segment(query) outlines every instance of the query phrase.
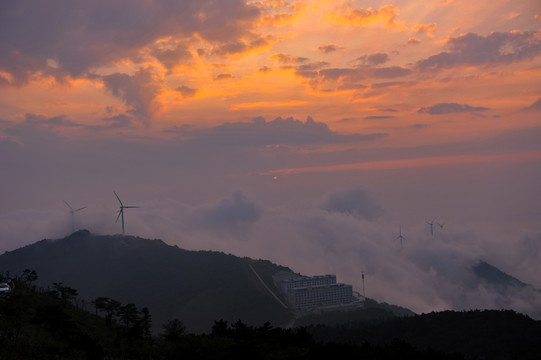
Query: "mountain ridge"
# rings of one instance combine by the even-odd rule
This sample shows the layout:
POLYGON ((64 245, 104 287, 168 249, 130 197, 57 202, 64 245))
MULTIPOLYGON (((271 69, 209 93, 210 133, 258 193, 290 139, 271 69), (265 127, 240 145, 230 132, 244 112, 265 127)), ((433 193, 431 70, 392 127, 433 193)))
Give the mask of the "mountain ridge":
POLYGON ((114 235, 93 235, 84 229, 64 238, 52 240, 46 239, 4 254, 0 256, 0 266, 16 274, 30 267, 38 272, 37 286, 48 286, 53 282, 61 282, 78 290, 80 297, 91 300, 99 296, 106 296, 122 302, 132 302, 141 307, 146 306, 151 310, 156 326, 172 318, 182 319, 192 331, 208 331, 213 321, 222 318, 231 322, 241 318, 249 323, 261 324, 269 320, 278 325, 287 322, 291 316, 290 312, 282 307, 264 290, 247 265, 251 262, 265 279, 267 272, 290 269, 261 260, 253 260, 211 251, 189 251, 165 244, 162 240, 149 240, 130 236, 114 235))

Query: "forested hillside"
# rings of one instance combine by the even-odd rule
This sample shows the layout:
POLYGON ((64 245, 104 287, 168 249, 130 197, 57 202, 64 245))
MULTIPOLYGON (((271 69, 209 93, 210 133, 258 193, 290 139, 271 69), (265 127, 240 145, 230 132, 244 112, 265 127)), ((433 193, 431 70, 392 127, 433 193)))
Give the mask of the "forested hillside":
POLYGON ((214 321, 210 331, 205 334, 194 334, 187 331, 181 319, 172 318, 165 322, 156 336, 151 333, 152 314, 145 308, 138 309, 133 303, 113 302, 107 298, 94 299, 92 311, 83 310, 76 300, 77 290, 58 283, 52 284, 50 291, 42 292, 34 284, 38 274, 28 270, 13 280, 14 287, 10 294, 0 298, 0 347, 2 360, 46 359, 50 358, 79 359, 275 359, 324 359, 346 357, 362 359, 515 359, 537 359, 541 349, 541 322, 510 311, 496 311, 444 312, 397 319, 374 319, 333 327, 322 325, 287 329, 276 327, 267 322, 256 326, 246 324, 240 319, 234 322, 218 319, 214 321))
POLYGON ((151 240, 128 236, 98 236, 82 230, 62 239, 52 240, 46 239, 16 250, 0 255, 0 271, 8 271, 14 274, 20 273, 27 268, 35 270, 40 275, 35 285, 46 288, 56 281, 79 290, 79 298, 88 301, 97 297, 108 297, 124 303, 135 303, 139 308, 146 307, 152 312, 156 329, 170 318, 182 318, 190 331, 199 332, 209 331, 214 320, 222 318, 231 322, 241 318, 249 324, 256 325, 268 321, 280 325, 288 323, 293 315, 273 298, 255 275, 254 270, 269 287, 273 287, 272 273, 289 269, 266 261, 249 259, 212 251, 189 251, 165 244, 160 240, 151 240))

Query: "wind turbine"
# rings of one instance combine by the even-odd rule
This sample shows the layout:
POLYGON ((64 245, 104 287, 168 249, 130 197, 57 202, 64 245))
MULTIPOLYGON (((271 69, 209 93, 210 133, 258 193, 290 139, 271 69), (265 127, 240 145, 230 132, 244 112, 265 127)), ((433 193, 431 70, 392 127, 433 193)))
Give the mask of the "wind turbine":
POLYGON ((440 228, 442 230, 445 223, 446 222, 441 223, 441 225, 438 221, 437 224, 440 228))
POLYGON ((403 241, 405 238, 402 234, 401 229, 401 225, 400 228, 399 234, 395 239, 395 240, 400 239, 400 244, 402 247, 403 241))
POLYGON ((430 226, 431 235, 433 236, 434 235, 433 232, 433 223, 434 225, 435 218, 430 222, 427 221, 426 223, 430 226))
POLYGON ((139 206, 124 206, 122 202, 116 192, 114 190, 114 193, 120 204, 120 208, 115 223, 118 222, 119 217, 122 217, 122 233, 124 234, 125 229, 124 222, 124 209, 129 208, 139 208, 139 206))
POLYGON ((86 208, 87 207, 82 207, 78 209, 74 210, 71 205, 64 200, 62 201, 69 207, 71 216, 72 224, 72 234, 75 230, 74 229, 74 213, 82 210, 86 208))

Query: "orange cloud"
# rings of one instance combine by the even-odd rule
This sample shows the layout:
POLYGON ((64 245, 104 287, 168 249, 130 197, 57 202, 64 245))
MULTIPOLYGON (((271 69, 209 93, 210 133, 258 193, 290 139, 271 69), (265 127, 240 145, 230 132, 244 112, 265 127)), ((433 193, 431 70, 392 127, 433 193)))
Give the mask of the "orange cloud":
POLYGON ((303 101, 275 102, 264 101, 260 102, 245 103, 233 104, 231 105, 230 110, 236 110, 256 108, 278 108, 296 106, 304 105, 308 103, 307 101, 303 101))
POLYGON ((381 21, 385 23, 385 27, 391 27, 396 26, 396 20, 399 14, 399 9, 391 5, 386 5, 380 8, 379 10, 371 8, 363 9, 356 9, 350 5, 347 5, 344 13, 330 13, 326 16, 329 20, 338 24, 347 25, 352 25, 362 27, 378 21, 381 21))
POLYGON ((427 38, 434 38, 434 34, 433 34, 437 29, 437 24, 435 23, 431 23, 429 24, 418 24, 413 27, 412 30, 415 33, 426 33, 427 38))
POLYGON ((415 25, 412 29, 413 32, 418 33, 432 32, 436 31, 437 27, 437 24, 435 23, 431 23, 429 24, 419 24, 415 25))
POLYGON ((329 53, 337 51, 343 51, 344 49, 345 48, 341 46, 336 44, 331 43, 327 45, 322 45, 318 47, 318 50, 324 53, 329 53))

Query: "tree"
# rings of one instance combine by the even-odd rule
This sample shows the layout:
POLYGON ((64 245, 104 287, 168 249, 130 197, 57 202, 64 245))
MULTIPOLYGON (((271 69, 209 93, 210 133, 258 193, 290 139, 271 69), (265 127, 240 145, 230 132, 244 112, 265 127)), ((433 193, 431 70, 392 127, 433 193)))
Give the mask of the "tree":
POLYGON ((121 320, 125 321, 126 327, 126 329, 128 329, 130 324, 135 324, 138 322, 139 318, 139 312, 135 305, 132 303, 130 303, 123 306, 119 307, 118 311, 118 315, 121 320))
POLYGON ((60 283, 53 283, 55 295, 60 298, 62 302, 62 305, 64 308, 67 304, 69 302, 76 298, 78 294, 77 290, 74 289, 68 286, 64 286, 61 281, 60 283))
POLYGON ((108 298, 107 299, 105 303, 104 309, 106 313, 106 326, 111 327, 113 319, 114 316, 118 314, 118 311, 121 305, 121 303, 115 300, 108 298))
POLYGON ((27 268, 23 272, 22 277, 21 277, 24 282, 28 284, 32 282, 37 280, 38 278, 37 272, 35 270, 31 270, 27 268))
POLYGON ((226 320, 220 319, 222 320, 214 321, 214 326, 213 324, 211 335, 216 336, 226 336, 228 332, 228 321, 226 320))
POLYGON ((182 321, 178 319, 170 320, 162 326, 163 332, 159 335, 167 341, 174 342, 179 340, 185 333, 186 329, 182 321))
POLYGON ((149 338, 151 337, 151 317, 149 309, 147 307, 143 307, 141 311, 140 324, 144 334, 146 336, 149 338))
POLYGON ((95 312, 96 316, 98 315, 98 311, 105 311, 107 303, 110 299, 106 297, 96 297, 92 302, 95 308, 95 312))

